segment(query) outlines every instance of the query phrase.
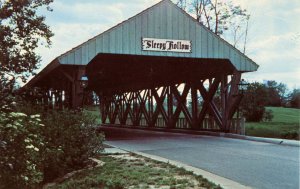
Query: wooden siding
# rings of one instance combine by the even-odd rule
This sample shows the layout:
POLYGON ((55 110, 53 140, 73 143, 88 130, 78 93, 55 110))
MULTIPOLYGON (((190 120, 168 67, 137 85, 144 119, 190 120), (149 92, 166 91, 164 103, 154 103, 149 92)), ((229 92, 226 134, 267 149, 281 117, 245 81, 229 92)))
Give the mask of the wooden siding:
POLYGON ((200 58, 225 59, 229 59, 238 71, 257 71, 258 65, 225 41, 217 36, 199 23, 179 8, 169 0, 164 0, 152 7, 99 35, 66 53, 58 58, 61 64, 82 65, 86 65, 99 53, 128 54, 162 56, 185 57, 200 58), (148 38, 174 39, 185 40, 191 40, 192 44, 192 52, 188 53, 166 52, 142 51, 141 40, 143 37, 148 38))

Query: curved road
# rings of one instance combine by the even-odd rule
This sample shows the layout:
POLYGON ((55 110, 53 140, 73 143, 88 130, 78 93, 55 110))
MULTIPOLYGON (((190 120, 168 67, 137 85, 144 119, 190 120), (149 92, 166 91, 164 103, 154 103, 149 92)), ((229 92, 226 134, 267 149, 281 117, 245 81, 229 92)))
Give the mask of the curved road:
POLYGON ((101 130, 105 132, 106 136, 107 144, 119 147, 126 150, 142 152, 181 162, 210 172, 215 174, 232 180, 253 188, 264 189, 299 189, 299 147, 285 146, 273 144, 243 140, 209 136, 169 133, 119 128, 101 127, 101 130))

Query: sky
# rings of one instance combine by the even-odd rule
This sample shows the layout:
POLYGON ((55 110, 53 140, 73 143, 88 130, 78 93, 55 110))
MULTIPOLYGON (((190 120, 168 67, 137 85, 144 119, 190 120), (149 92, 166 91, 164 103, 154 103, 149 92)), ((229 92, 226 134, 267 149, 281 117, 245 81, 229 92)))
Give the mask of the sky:
MULTIPOLYGON (((296 88, 300 88, 300 9, 300 0, 231 0, 236 4, 240 5, 250 13, 251 17, 249 24, 248 41, 246 54, 260 66, 257 72, 243 74, 243 78, 250 82, 257 81, 262 82, 266 80, 273 80, 287 84, 290 90, 296 88)), ((56 0, 51 4, 52 12, 42 11, 40 12, 46 16, 46 22, 51 28, 55 35, 52 39, 52 44, 51 48, 40 47, 37 51, 41 56, 42 60, 40 70, 57 57, 76 46, 129 18, 160 1, 158 0, 61 0, 56 0)))

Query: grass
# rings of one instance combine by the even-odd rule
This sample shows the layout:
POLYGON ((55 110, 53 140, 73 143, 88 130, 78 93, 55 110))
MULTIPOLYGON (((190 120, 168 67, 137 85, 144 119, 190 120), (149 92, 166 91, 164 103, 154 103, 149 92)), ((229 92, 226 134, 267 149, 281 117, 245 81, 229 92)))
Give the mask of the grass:
POLYGON ((111 156, 107 155, 102 155, 97 158, 106 163, 102 167, 98 167, 91 170, 86 170, 79 173, 64 182, 48 188, 49 189, 55 188, 60 189, 79 188, 105 188, 110 189, 133 188, 176 188, 180 189, 191 188, 204 188, 219 189, 220 187, 210 182, 201 176, 194 175, 192 172, 187 171, 182 168, 178 168, 169 164, 155 161, 144 157, 131 154, 126 156, 120 154, 111 156))
POLYGON ((85 112, 92 115, 96 117, 96 124, 101 124, 101 120, 99 106, 86 106, 88 107, 84 107, 84 112, 85 112))
POLYGON ((268 110, 272 110, 274 116, 272 121, 268 122, 258 122, 260 123, 248 122, 246 124, 246 135, 253 136, 263 137, 278 138, 282 138, 299 140, 300 128, 300 109, 287 108, 279 107, 269 107, 265 108, 268 110))

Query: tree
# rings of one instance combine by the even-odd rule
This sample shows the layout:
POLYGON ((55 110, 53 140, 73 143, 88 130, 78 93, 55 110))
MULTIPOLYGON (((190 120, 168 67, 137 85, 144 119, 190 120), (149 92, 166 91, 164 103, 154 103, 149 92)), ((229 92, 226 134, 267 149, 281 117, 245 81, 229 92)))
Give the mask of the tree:
POLYGON ((293 108, 300 108, 300 89, 298 88, 299 89, 295 89, 290 93, 288 99, 289 97, 290 106, 293 108))
POLYGON ((177 0, 177 5, 181 8, 187 11, 196 17, 197 21, 206 26, 210 30, 216 34, 224 36, 228 38, 232 42, 235 47, 240 47, 245 54, 246 48, 248 29, 248 25, 250 17, 246 9, 242 9, 240 5, 235 5, 230 1, 206 0, 177 0))
POLYGON ((181 9, 186 10, 187 1, 185 0, 178 0, 177 3, 177 7, 178 5, 181 9))
POLYGON ((50 38, 54 35, 53 34, 45 23, 45 17, 38 15, 37 11, 42 7, 46 6, 47 10, 51 11, 49 4, 54 0, 13 0, 9 1, 5 0, 0 0, 0 102, 4 102, 4 99, 8 97, 11 93, 17 79, 21 79, 24 83, 28 77, 33 74, 38 67, 39 66, 40 56, 35 53, 36 48, 40 45, 50 46, 51 44, 50 38))
POLYGON ((0 188, 33 188, 41 179, 41 174, 37 165, 41 158, 39 151, 42 138, 38 137, 39 129, 41 125, 40 120, 20 112, 16 111, 16 103, 11 102, 21 102, 13 97, 12 93, 16 86, 19 79, 25 82, 28 77, 37 69, 40 58, 34 51, 41 44, 51 45, 50 39, 53 35, 48 26, 44 23, 45 17, 37 15, 37 12, 40 7, 46 6, 48 10, 52 10, 48 6, 54 0, 0 0, 0 155, 0 188))
POLYGON ((273 80, 270 80, 265 82, 265 86, 268 93, 268 100, 266 104, 268 106, 284 106, 286 102, 286 95, 287 87, 285 84, 281 83, 277 83, 277 82, 273 80))
POLYGON ((265 85, 257 82, 253 82, 255 83, 250 83, 245 92, 244 95, 243 99, 240 106, 244 117, 245 117, 247 121, 259 122, 260 121, 264 118, 265 110, 265 105, 267 101, 268 97, 268 94, 265 85))

